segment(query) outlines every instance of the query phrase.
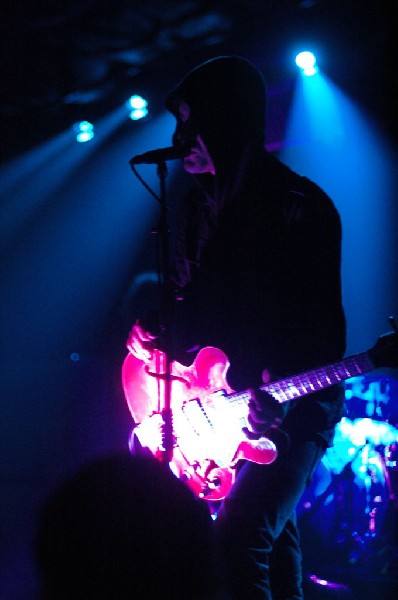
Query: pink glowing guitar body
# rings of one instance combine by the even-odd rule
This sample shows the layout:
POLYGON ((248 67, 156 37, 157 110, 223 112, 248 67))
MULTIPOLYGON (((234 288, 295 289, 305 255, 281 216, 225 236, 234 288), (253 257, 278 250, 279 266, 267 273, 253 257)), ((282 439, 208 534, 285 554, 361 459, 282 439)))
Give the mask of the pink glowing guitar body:
MULTIPOLYGON (((171 362, 171 409, 173 417, 174 446, 171 467, 177 476, 184 481, 198 496, 217 501, 225 498, 234 482, 237 462, 242 459, 261 464, 270 464, 277 458, 278 452, 275 443, 270 439, 273 429, 257 440, 247 440, 241 429, 247 426, 249 391, 235 392, 230 388, 226 377, 230 363, 223 351, 214 347, 207 347, 200 350, 191 366, 186 367, 175 361, 171 362)), ((124 361, 122 369, 122 383, 126 399, 135 424, 134 432, 141 444, 158 457, 162 451, 162 417, 164 390, 165 354, 156 349, 150 362, 146 363, 128 354, 124 361)), ((397 353, 397 333, 391 333, 380 337, 375 346, 368 351, 316 369, 263 385, 259 388, 272 396, 280 403, 291 401, 359 375, 381 366, 396 366, 398 362, 397 353)))
MULTIPOLYGON (((218 348, 208 347, 201 350, 190 367, 186 367, 175 361, 171 363, 173 428, 175 442, 172 461, 172 468, 178 477, 184 480, 196 494, 210 500, 221 500, 226 496, 234 481, 236 464, 241 458, 263 464, 268 464, 274 461, 277 455, 276 445, 267 438, 248 440, 241 431, 247 424, 249 393, 240 394, 240 402, 230 403, 232 391, 225 377, 230 364, 226 355, 218 348)), ((156 457, 160 453, 162 420, 161 416, 164 381, 158 376, 165 372, 165 355, 156 350, 150 363, 144 363, 130 354, 125 359, 122 371, 123 388, 131 414, 137 426, 134 431, 143 446, 148 447, 156 457)))

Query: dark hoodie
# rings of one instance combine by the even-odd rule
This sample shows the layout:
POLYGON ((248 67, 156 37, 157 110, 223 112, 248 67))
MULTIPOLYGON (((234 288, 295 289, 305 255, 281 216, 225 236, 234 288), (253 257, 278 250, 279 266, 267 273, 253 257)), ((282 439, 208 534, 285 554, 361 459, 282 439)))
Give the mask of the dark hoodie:
MULTIPOLYGON (((264 149, 266 98, 264 81, 259 71, 243 58, 232 56, 213 59, 191 71, 167 97, 166 106, 175 116, 178 103, 183 101, 190 106, 192 117, 215 165, 216 175, 200 175, 196 177, 197 184, 185 199, 176 236, 175 281, 178 299, 174 323, 175 357, 184 364, 191 364, 195 355, 186 350, 211 345, 224 349, 231 362, 227 380, 236 390, 261 384, 262 369, 267 367, 276 378, 292 374, 341 359, 345 349, 345 323, 341 297, 340 264, 341 231, 340 218, 331 200, 316 184, 292 171, 264 149)), ((341 389, 332 388, 303 399, 291 405, 285 424, 292 435, 306 436, 321 433, 328 444, 331 440, 334 426, 343 414, 343 395, 341 389)))
POLYGON ((190 106, 192 115, 216 167, 218 177, 229 176, 238 166, 245 152, 256 150, 263 147, 265 136, 265 121, 266 101, 265 84, 261 74, 253 65, 243 58, 233 56, 231 57, 221 57, 208 61, 191 71, 175 89, 167 97, 166 106, 175 116, 178 104, 182 99, 190 106))

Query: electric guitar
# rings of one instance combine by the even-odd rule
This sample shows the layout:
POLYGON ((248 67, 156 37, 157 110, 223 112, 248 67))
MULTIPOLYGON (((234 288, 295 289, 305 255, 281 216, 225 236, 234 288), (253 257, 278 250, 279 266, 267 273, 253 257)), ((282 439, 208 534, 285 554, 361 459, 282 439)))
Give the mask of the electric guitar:
MULTIPOLYGON (((186 367, 175 361, 170 364, 171 388, 171 404, 174 446, 170 465, 176 476, 185 481, 195 494, 208 500, 216 501, 224 499, 234 482, 237 462, 243 459, 262 464, 270 464, 277 458, 278 452, 277 446, 272 439, 272 427, 265 435, 253 440, 248 439, 241 430, 248 425, 248 406, 251 391, 234 392, 228 384, 227 375, 230 363, 225 353, 216 347, 205 347, 199 351, 191 366, 186 367)), ((122 371, 123 390, 135 425, 133 432, 142 446, 150 450, 153 455, 159 457, 162 451, 162 428, 164 424, 162 414, 165 383, 165 353, 155 349, 150 362, 143 362, 129 353, 123 362, 122 371)), ((318 368, 263 385, 259 389, 268 393, 279 403, 289 402, 380 367, 398 367, 397 332, 391 332, 380 337, 375 345, 367 351, 318 368)))

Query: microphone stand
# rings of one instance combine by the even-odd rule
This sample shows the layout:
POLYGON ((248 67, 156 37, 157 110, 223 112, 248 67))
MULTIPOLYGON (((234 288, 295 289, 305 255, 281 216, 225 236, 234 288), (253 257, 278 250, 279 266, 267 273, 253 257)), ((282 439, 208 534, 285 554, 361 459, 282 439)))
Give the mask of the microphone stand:
POLYGON ((162 300, 161 305, 162 311, 162 317, 160 325, 162 347, 165 354, 164 373, 156 375, 160 378, 164 380, 164 401, 162 410, 162 414, 164 425, 163 448, 164 449, 162 459, 167 464, 171 461, 173 454, 173 424, 171 404, 171 386, 172 382, 171 367, 172 342, 171 337, 172 314, 170 264, 169 235, 170 231, 168 219, 168 213, 166 189, 167 166, 165 161, 159 161, 157 164, 157 172, 160 183, 160 198, 161 212, 159 222, 158 234, 160 238, 160 272, 162 279, 162 300))

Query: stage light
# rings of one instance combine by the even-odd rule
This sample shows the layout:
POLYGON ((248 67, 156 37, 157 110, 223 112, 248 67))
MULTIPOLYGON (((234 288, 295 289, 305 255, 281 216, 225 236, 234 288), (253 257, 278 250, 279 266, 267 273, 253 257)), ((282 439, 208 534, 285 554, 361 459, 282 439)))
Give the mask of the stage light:
POLYGON ((144 118, 148 113, 148 111, 146 107, 142 107, 144 108, 137 108, 131 111, 129 117, 133 120, 138 120, 144 118))
POLYGON ((308 51, 303 51, 296 55, 295 61, 297 66, 301 69, 303 74, 307 76, 311 76, 315 74, 317 70, 315 66, 316 62, 316 59, 313 53, 308 51))
POLYGON ((148 113, 148 103, 146 99, 139 95, 132 95, 126 103, 126 106, 130 109, 132 109, 129 116, 133 120, 138 120, 144 118, 148 113))
POLYGON ((87 121, 81 121, 74 124, 73 128, 76 133, 76 142, 82 143, 90 141, 94 136, 94 125, 87 121))
POLYGON ((88 142, 89 141, 94 137, 94 133, 92 131, 88 131, 86 132, 82 132, 77 134, 76 137, 77 142, 82 143, 88 142))
POLYGON ((148 106, 148 102, 142 97, 138 95, 132 95, 128 101, 128 106, 133 109, 142 109, 147 107, 148 106))

